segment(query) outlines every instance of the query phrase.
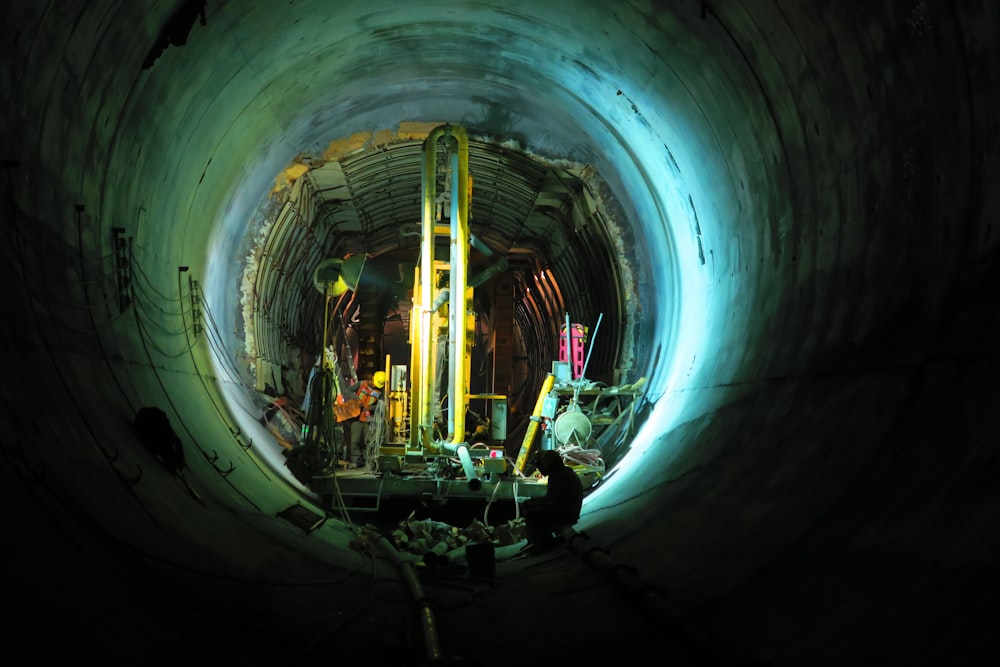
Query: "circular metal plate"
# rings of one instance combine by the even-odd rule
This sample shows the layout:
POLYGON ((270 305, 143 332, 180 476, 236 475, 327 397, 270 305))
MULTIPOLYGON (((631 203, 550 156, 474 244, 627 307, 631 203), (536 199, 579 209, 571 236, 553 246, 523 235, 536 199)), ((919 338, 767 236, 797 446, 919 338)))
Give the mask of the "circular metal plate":
POLYGON ((555 423, 555 434, 556 438, 560 444, 566 444, 570 442, 583 446, 590 437, 592 430, 592 426, 588 418, 581 412, 577 410, 565 412, 556 418, 555 423))

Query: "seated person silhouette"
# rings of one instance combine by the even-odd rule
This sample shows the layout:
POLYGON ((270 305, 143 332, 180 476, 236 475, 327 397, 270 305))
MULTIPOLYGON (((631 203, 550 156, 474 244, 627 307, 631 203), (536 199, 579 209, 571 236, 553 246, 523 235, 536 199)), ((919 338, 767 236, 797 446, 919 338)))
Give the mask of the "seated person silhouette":
POLYGON ((547 491, 545 497, 530 499, 522 504, 522 511, 527 531, 527 546, 521 551, 541 551, 557 544, 560 540, 553 534, 563 526, 572 525, 578 521, 582 504, 583 491, 581 482, 575 471, 565 465, 560 454, 552 450, 545 450, 540 455, 537 468, 541 474, 548 477, 547 491))

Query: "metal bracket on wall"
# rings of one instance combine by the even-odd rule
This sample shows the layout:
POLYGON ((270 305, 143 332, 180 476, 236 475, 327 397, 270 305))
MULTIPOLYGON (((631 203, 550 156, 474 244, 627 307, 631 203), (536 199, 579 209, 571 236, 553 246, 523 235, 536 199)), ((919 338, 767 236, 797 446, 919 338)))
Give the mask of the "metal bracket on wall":
POLYGON ((121 227, 112 227, 115 264, 115 275, 118 298, 119 311, 124 313, 131 304, 131 265, 130 261, 131 251, 131 237, 125 238, 125 229, 121 227))
POLYGON ((189 277, 190 296, 191 304, 192 325, 193 335, 197 338, 202 332, 201 293, 199 282, 189 277))

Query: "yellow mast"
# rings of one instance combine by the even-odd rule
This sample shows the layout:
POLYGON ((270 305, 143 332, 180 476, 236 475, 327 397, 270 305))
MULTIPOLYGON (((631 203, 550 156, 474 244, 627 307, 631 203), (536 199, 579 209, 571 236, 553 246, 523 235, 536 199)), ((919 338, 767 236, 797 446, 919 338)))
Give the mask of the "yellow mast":
POLYGON ((443 321, 438 312, 447 302, 448 354, 448 444, 454 446, 464 443, 470 369, 468 361, 471 351, 474 316, 472 312, 472 287, 468 285, 470 188, 468 135, 463 128, 443 124, 431 131, 423 143, 421 249, 421 260, 415 276, 414 299, 415 324, 411 325, 413 410, 411 414, 410 448, 438 448, 440 444, 433 441, 433 427, 437 392, 435 370, 439 350, 437 340, 443 321), (436 225, 437 147, 441 140, 448 141, 453 148, 451 152, 451 207, 449 228, 436 225), (450 254, 448 263, 438 262, 435 256, 435 240, 438 234, 449 234, 450 254), (448 287, 435 294, 440 278, 446 270, 448 274, 448 287))

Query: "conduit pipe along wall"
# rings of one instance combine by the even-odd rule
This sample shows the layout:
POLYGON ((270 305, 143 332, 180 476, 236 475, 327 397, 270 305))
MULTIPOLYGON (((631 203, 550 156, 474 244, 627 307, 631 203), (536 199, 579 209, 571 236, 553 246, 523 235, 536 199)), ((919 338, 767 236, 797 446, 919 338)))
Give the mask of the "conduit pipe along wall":
MULTIPOLYGON (((232 328, 238 304, 239 241, 250 216, 290 158, 352 133, 391 129, 404 121, 459 122, 541 153, 593 165, 621 201, 628 220, 625 242, 638 246, 636 364, 649 379, 650 414, 623 465, 586 503, 581 527, 663 590, 678 614, 693 614, 710 637, 777 664, 995 662, 997 515, 997 196, 998 16, 992 3, 900 2, 522 2, 207 3, 202 22, 195 2, 32 3, 14 0, 4 9, 2 143, 4 322, 3 485, 11 565, 8 597, 19 611, 7 639, 14 649, 46 652, 52 632, 79 654, 126 660, 152 650, 173 660, 283 656, 326 630, 341 652, 405 649, 404 584, 384 565, 348 548, 349 530, 334 525, 309 535, 274 515, 302 499, 240 421, 239 390, 212 356, 232 328), (136 408, 163 406, 183 437, 199 502, 141 451, 127 427, 136 408), (214 347, 191 308, 190 289, 201 290, 220 333, 214 347)), ((648 644, 651 636, 616 598, 573 562, 500 572, 506 586, 465 599, 438 617, 443 650, 471 651, 484 621, 526 611, 594 638, 593 626, 615 650, 648 644)), ((601 655, 592 644, 570 650, 601 655)))

